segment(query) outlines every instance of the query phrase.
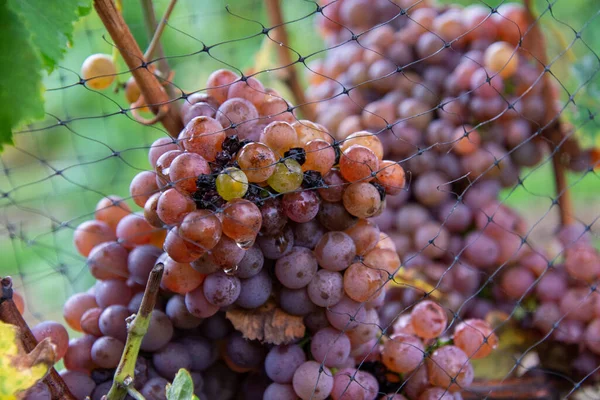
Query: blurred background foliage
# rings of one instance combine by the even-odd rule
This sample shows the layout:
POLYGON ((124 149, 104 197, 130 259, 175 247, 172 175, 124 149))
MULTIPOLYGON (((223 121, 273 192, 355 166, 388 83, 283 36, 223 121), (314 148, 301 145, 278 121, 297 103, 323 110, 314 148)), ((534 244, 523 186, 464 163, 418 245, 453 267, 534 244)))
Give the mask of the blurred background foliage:
MULTIPOLYGON (((78 224, 91 218, 97 201, 106 194, 116 194, 127 198, 130 179, 138 172, 149 168, 147 149, 153 141, 167 133, 159 126, 144 126, 132 119, 122 90, 116 93, 111 90, 96 92, 79 84, 79 69, 84 59, 92 53, 112 53, 115 47, 96 14, 92 12, 76 24, 73 44, 58 69, 44 79, 47 119, 24 128, 15 135, 15 147, 8 146, 1 155, 0 190, 7 194, 0 201, 0 253, 4 257, 0 274, 13 276, 27 303, 27 318, 32 322, 43 319, 61 320, 62 304, 71 293, 87 289, 93 282, 82 257, 78 255, 72 244, 72 234, 78 224)), ((187 92, 202 90, 209 73, 218 68, 262 71, 258 76, 266 85, 287 93, 278 81, 278 71, 265 71, 279 66, 274 50, 276 45, 261 34, 262 25, 269 26, 262 0, 179 0, 162 37, 162 44, 171 67, 175 72, 173 83, 181 90, 187 92), (202 51, 204 45, 211 46, 210 54, 202 51)), ((560 83, 563 100, 575 93, 575 104, 567 104, 564 114, 587 145, 597 144, 598 121, 589 118, 600 109, 600 63, 597 55, 600 51, 600 20, 597 0, 557 0, 553 2, 537 0, 534 6, 547 38, 549 60, 555 60, 551 74, 560 83), (581 31, 581 40, 574 41, 576 33, 581 31)), ((542 235, 557 226, 557 216, 548 211, 555 196, 550 161, 547 157, 544 164, 523 174, 523 185, 504 193, 503 201, 523 211, 532 222, 541 221, 536 229, 542 235)), ((315 2, 303 0, 284 0, 284 17, 290 39, 289 47, 310 60, 321 57, 326 47, 315 28, 315 2)), ((570 174, 569 178, 577 216, 586 222, 600 214, 600 180, 596 174, 570 174)), ((123 14, 141 48, 150 43, 139 0, 123 0, 123 14)), ((120 58, 118 81, 122 84, 131 76, 120 58)), ((154 0, 154 6, 159 19, 169 0, 154 0)), ((482 3, 478 0, 458 0, 463 5, 482 3)), ((486 3, 493 7, 503 2, 495 0, 486 3)), ((26 94, 14 93, 15 102, 18 106, 19 97, 26 94)), ((302 77, 303 65, 297 65, 302 77)), ((128 201, 134 210, 139 210, 132 202, 128 201)))

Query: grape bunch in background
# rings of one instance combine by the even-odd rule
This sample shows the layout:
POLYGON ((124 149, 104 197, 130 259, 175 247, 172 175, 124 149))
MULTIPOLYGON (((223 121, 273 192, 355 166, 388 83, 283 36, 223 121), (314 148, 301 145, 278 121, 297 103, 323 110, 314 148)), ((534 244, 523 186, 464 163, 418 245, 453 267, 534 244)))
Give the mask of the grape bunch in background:
POLYGON ((185 127, 177 140, 159 139, 151 146, 148 156, 153 169, 134 176, 130 188, 131 198, 144 212, 133 213, 121 197, 111 196, 99 201, 94 220, 82 223, 75 232, 74 243, 98 283, 87 292, 73 295, 64 306, 65 321, 74 330, 85 334, 66 343, 64 328, 58 335, 45 330, 43 335, 57 338, 66 370, 61 374, 77 398, 99 399, 108 392, 126 340, 126 319, 139 308, 148 274, 157 262, 165 264, 160 295, 137 361, 135 387, 148 399, 164 399, 164 388, 181 367, 190 370, 199 399, 376 399, 389 393, 389 398, 428 399, 448 397, 472 384, 473 372, 469 359, 487 356, 498 342, 492 328, 483 320, 467 320, 450 329, 446 310, 432 301, 422 301, 403 315, 402 326, 381 326, 379 315, 389 284, 401 266, 394 243, 369 219, 384 212, 386 201, 403 191, 406 173, 398 163, 385 160, 378 137, 361 130, 342 143, 336 143, 327 128, 307 120, 295 120, 291 105, 254 78, 241 78, 229 70, 218 70, 209 77, 206 93, 191 94, 181 110, 185 127))
MULTIPOLYGON (((433 287, 443 304, 462 316, 484 318, 491 310, 502 309, 510 319, 521 303, 533 300, 537 309, 521 321, 524 327, 536 326, 543 335, 551 331, 552 338, 565 343, 587 343, 576 363, 586 375, 599 363, 587 349, 594 351, 597 325, 592 305, 596 304, 595 284, 600 263, 597 253, 578 224, 564 227, 552 251, 529 240, 530 227, 519 214, 501 202, 500 189, 516 187, 523 167, 537 166, 549 156, 550 145, 558 146, 543 135, 548 116, 558 116, 560 107, 547 100, 558 97, 552 80, 543 79, 543 68, 523 45, 530 28, 525 8, 517 4, 503 4, 494 13, 484 5, 438 7, 429 2, 341 0, 337 2, 321 2, 322 10, 316 21, 330 49, 325 58, 310 64, 308 98, 316 103, 317 121, 339 136, 335 138, 342 143, 357 131, 365 130, 376 135, 387 158, 399 162, 408 172, 408 190, 388 199, 388 208, 373 219, 394 243, 408 275, 422 279, 430 286, 389 290, 382 312, 382 324, 390 323, 399 311, 433 287), (572 309, 582 308, 582 315, 572 309)), ((575 171, 587 170, 591 164, 588 152, 580 149, 573 138, 564 137, 562 162, 575 171)))

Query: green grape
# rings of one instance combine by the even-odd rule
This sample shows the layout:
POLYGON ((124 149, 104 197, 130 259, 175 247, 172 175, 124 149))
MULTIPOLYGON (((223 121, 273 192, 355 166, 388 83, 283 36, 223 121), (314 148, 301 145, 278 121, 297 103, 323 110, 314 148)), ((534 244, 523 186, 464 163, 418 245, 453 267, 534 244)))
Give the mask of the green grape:
POLYGON ((290 192, 299 188, 303 180, 303 175, 302 168, 296 160, 292 159, 287 159, 282 162, 278 163, 275 168, 275 172, 268 178, 267 183, 278 193, 290 192))
POLYGON ((216 185, 217 191, 222 198, 228 201, 237 198, 242 198, 246 193, 248 189, 248 179, 245 173, 237 168, 231 167, 223 170, 218 176, 216 180, 216 185))

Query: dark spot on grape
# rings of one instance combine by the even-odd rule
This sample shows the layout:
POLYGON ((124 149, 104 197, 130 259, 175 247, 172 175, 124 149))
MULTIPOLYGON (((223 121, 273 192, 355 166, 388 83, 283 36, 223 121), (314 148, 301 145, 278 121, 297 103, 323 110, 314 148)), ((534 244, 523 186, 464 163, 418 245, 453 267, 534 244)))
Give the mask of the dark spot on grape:
POLYGON ((303 181, 302 185, 306 188, 317 188, 324 187, 325 183, 322 177, 320 172, 312 170, 309 170, 304 173, 303 177, 303 181))
POLYGON ((293 159, 299 163, 301 165, 305 164, 306 158, 306 154, 304 149, 300 147, 295 147, 297 148, 292 148, 284 153, 284 158, 288 159, 289 158, 293 159))

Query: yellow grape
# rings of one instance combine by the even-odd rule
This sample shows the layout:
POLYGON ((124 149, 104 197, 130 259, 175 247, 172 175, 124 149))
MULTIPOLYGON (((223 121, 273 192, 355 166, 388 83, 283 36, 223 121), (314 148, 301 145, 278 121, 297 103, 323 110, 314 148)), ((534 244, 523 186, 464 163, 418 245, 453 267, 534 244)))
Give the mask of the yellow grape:
POLYGON ((484 54, 484 65, 487 70, 498 73, 503 78, 508 78, 514 75, 518 67, 518 55, 514 46, 506 42, 497 42, 490 45, 486 50, 484 54))
POLYGON ((83 62, 81 72, 82 78, 86 81, 86 85, 91 88, 97 90, 102 90, 107 88, 114 82, 117 71, 111 56, 106 54, 92 54, 83 62))
POLYGON ((232 199, 244 197, 248 189, 248 179, 245 173, 238 168, 230 167, 222 171, 218 176, 216 180, 216 187, 219 194, 222 198, 228 201, 232 199))
POLYGON ((302 183, 303 177, 302 167, 300 165, 296 160, 290 159, 285 159, 285 160, 277 164, 275 168, 275 172, 271 175, 267 181, 272 188, 279 193, 283 193, 293 191, 300 187, 302 183))

